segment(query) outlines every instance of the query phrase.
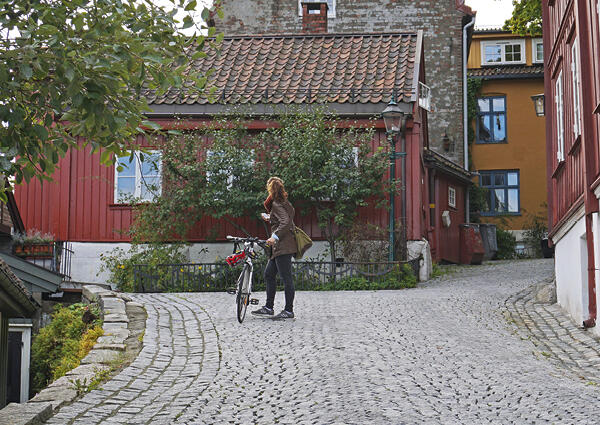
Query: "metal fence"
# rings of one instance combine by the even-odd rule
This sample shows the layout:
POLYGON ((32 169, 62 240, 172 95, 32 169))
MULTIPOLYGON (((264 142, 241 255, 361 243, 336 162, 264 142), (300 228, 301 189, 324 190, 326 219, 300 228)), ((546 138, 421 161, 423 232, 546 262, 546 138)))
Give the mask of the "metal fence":
MULTIPOLYGON (((303 290, 318 290, 353 289, 357 281, 374 283, 376 288, 385 289, 408 277, 413 280, 418 276, 419 270, 420 258, 406 262, 362 263, 338 262, 292 262, 292 271, 296 289, 303 290)), ((224 263, 200 263, 166 264, 155 266, 145 264, 133 266, 134 286, 136 292, 207 292, 224 291, 231 288, 235 288, 236 282, 241 271, 242 264, 232 267, 224 263)), ((264 290, 265 285, 263 277, 264 261, 260 261, 254 264, 253 286, 254 290, 264 290)))

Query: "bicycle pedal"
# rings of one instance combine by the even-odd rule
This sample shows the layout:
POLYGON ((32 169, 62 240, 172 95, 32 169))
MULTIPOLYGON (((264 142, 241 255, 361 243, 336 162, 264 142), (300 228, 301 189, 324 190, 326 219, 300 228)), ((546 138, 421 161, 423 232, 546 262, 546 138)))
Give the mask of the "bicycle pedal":
POLYGON ((235 288, 229 288, 226 290, 228 294, 230 294, 235 295, 237 292, 235 288))
POLYGON ((250 304, 254 305, 258 305, 259 304, 259 300, 255 298, 251 299, 250 300, 250 304))

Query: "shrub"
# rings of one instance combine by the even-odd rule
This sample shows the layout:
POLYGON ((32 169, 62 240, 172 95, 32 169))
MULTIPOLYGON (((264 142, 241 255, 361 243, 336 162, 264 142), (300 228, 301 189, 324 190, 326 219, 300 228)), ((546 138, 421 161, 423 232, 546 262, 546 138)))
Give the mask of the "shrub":
POLYGON ((92 309, 95 317, 99 317, 99 313, 96 308, 79 303, 65 307, 61 305, 57 305, 53 314, 51 323, 40 330, 39 334, 34 339, 32 345, 31 363, 32 381, 32 391, 38 392, 50 383, 64 375, 70 370, 78 366, 81 360, 90 350, 97 339, 102 334, 101 319, 96 319, 88 324, 84 323, 83 316, 86 311, 92 309))
POLYGON ((515 258, 516 254, 515 250, 516 248, 516 239, 514 235, 510 232, 506 230, 496 227, 496 233, 498 250, 496 255, 496 259, 502 260, 503 259, 511 259, 515 258))
POLYGON ((157 266, 164 264, 178 264, 187 262, 187 258, 183 252, 184 244, 153 244, 147 245, 133 244, 128 251, 118 248, 106 254, 101 254, 100 258, 102 262, 99 273, 106 271, 110 272, 108 282, 116 285, 118 289, 127 292, 133 292, 138 288, 135 288, 133 265, 146 264, 150 266, 151 271, 159 275, 159 286, 164 285, 166 278, 164 269, 157 266))
MULTIPOLYGON (((547 237, 548 233, 547 224, 547 216, 542 212, 538 212, 537 214, 529 215, 528 219, 525 225, 524 240, 527 247, 532 250, 532 256, 538 258, 542 258, 541 240, 547 237)), ((544 203, 541 207, 548 208, 544 203)))

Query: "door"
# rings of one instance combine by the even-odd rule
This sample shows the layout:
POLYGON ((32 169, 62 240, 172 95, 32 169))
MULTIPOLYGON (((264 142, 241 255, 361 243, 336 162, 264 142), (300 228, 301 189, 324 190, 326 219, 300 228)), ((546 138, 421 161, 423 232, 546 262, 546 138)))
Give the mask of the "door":
POLYGON ((8 353, 7 389, 7 403, 13 402, 20 403, 21 381, 21 363, 22 339, 22 332, 9 332, 8 353))

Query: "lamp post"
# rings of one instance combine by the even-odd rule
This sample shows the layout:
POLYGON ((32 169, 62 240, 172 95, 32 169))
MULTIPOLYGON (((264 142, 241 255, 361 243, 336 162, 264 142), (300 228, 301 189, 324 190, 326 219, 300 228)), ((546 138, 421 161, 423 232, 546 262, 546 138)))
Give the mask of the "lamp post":
POLYGON ((536 114, 539 118, 545 115, 545 96, 542 92, 542 94, 539 94, 531 96, 531 98, 534 104, 536 114))
POLYGON ((401 206, 402 231, 405 245, 406 233, 406 192, 405 188, 406 172, 405 156, 406 158, 405 145, 405 128, 407 116, 397 103, 392 99, 382 113, 388 139, 391 148, 389 157, 390 161, 390 202, 389 225, 389 261, 392 262, 396 261, 395 254, 395 189, 394 185, 396 177, 395 163, 397 158, 402 158, 402 173, 401 206), (401 151, 396 153, 396 138, 399 133, 401 137, 401 151))

